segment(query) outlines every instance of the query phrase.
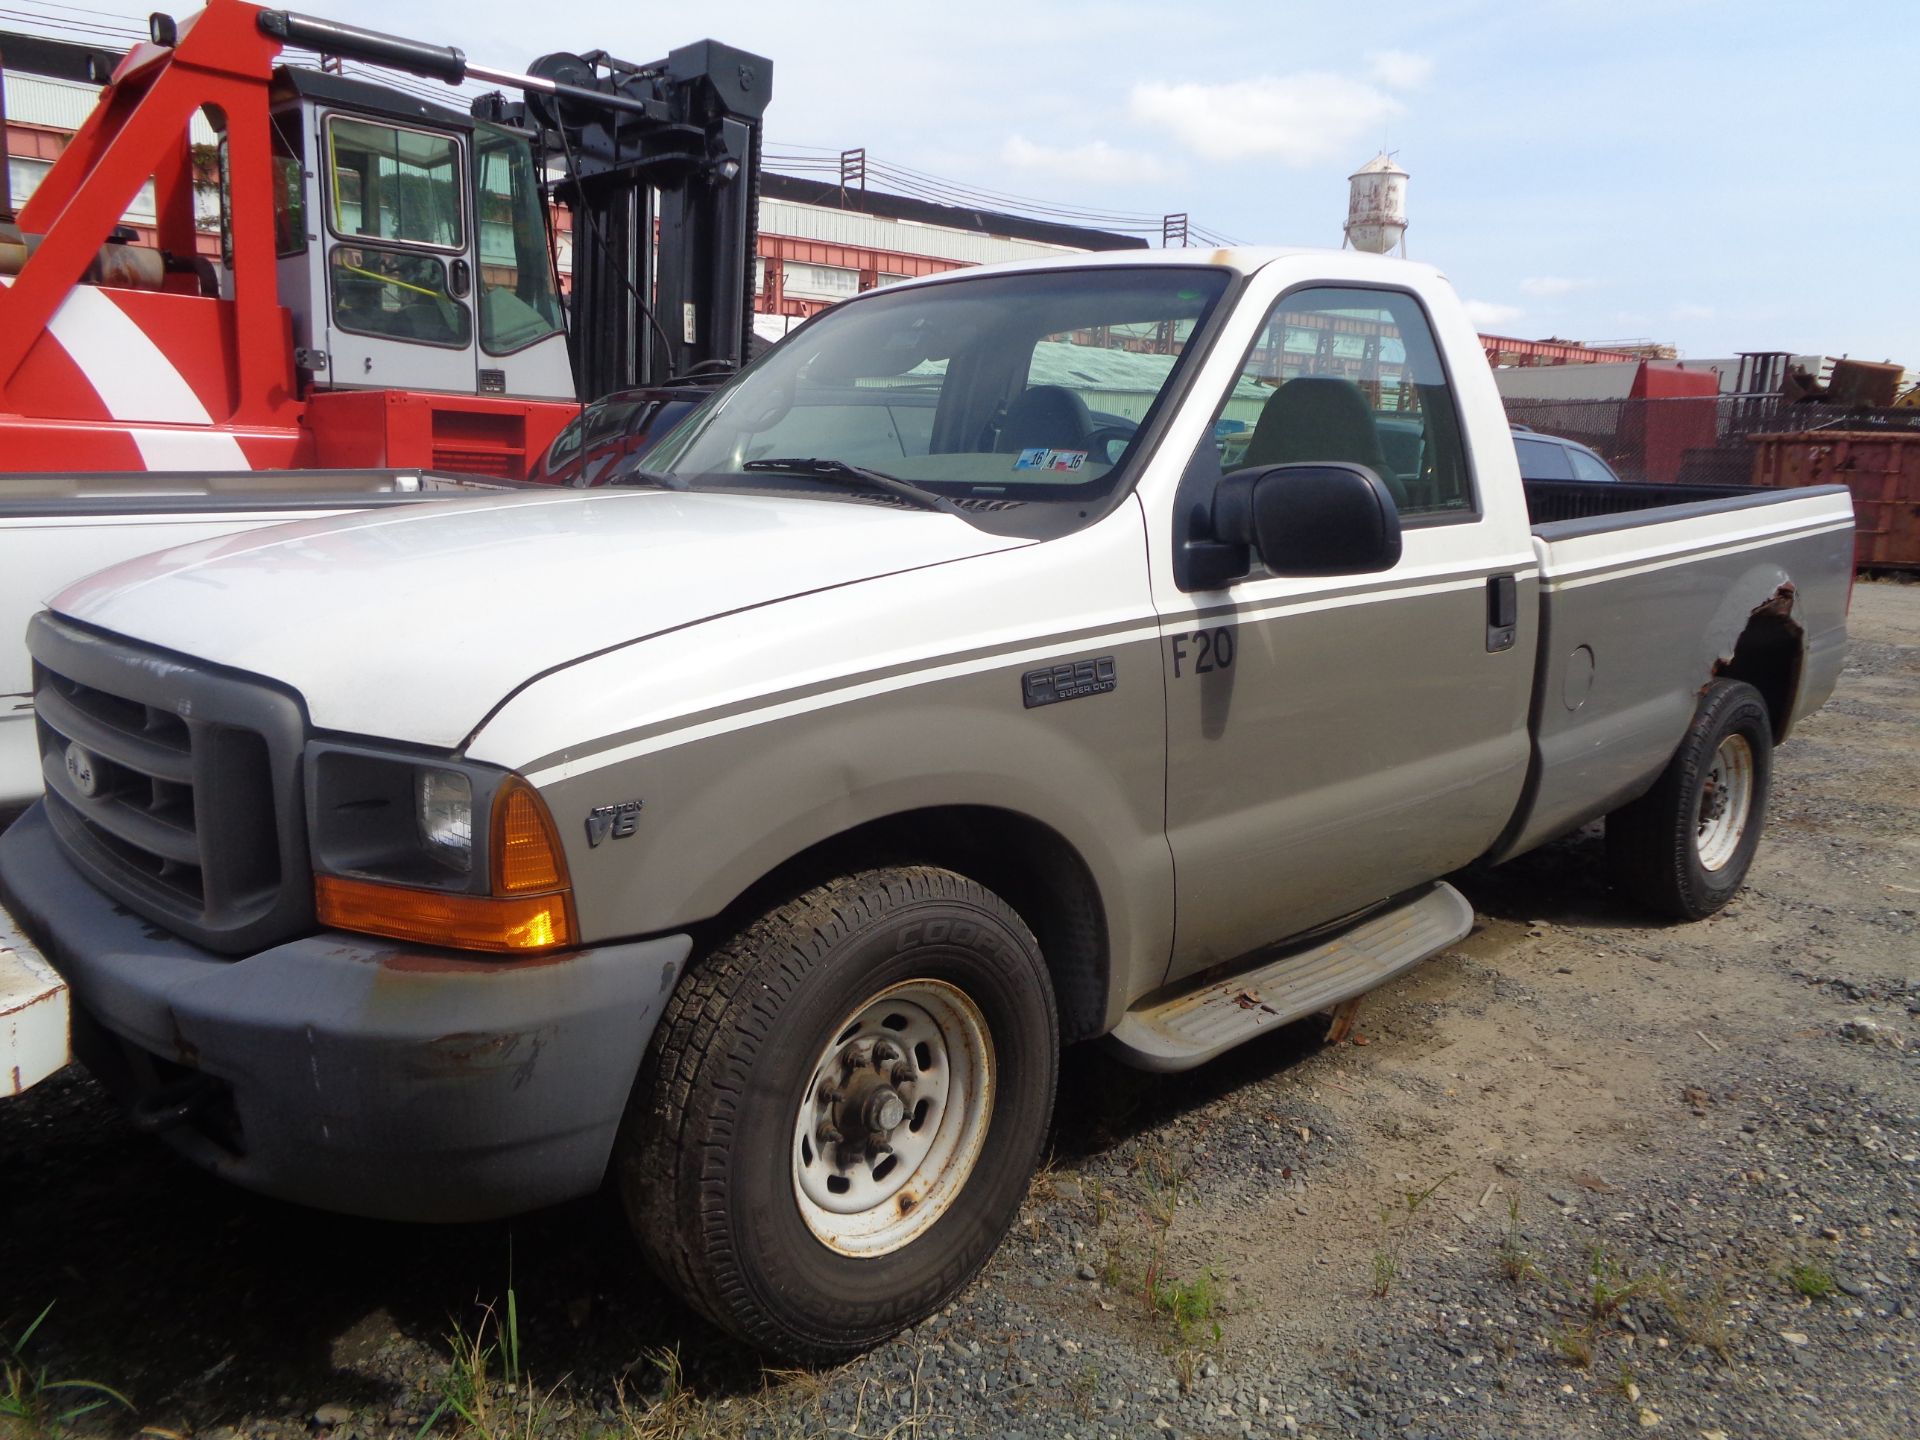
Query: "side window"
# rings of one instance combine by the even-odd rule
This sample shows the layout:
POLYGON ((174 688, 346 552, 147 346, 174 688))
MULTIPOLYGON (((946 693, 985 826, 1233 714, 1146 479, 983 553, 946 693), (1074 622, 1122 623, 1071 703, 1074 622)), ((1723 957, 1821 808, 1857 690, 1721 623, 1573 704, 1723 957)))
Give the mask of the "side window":
POLYGON ((364 238, 452 250, 464 248, 463 199, 459 144, 455 136, 331 116, 327 121, 329 218, 334 231, 343 238, 364 238))
POLYGON ((299 124, 299 115, 296 111, 272 115, 273 218, 276 254, 282 257, 298 256, 306 253, 308 242, 305 203, 304 146, 299 124))
POLYGON ((1575 478, 1583 481, 1609 483, 1617 483, 1618 477, 1597 457, 1583 450, 1569 448, 1567 452, 1575 478))
POLYGON ((1215 419, 1214 440, 1223 470, 1317 461, 1337 461, 1365 466, 1381 476, 1405 520, 1470 520, 1476 512, 1458 416, 1427 318, 1415 298, 1404 292, 1330 288, 1298 290, 1277 301, 1215 419))
POLYGON ((482 346, 491 354, 510 353, 560 331, 561 321, 547 241, 542 198, 528 142, 510 132, 483 125, 475 129, 476 217, 478 248, 478 309, 482 346))
POLYGON ((1546 480, 1571 480, 1573 476, 1564 446, 1549 441, 1516 437, 1515 446, 1523 479, 1546 480))

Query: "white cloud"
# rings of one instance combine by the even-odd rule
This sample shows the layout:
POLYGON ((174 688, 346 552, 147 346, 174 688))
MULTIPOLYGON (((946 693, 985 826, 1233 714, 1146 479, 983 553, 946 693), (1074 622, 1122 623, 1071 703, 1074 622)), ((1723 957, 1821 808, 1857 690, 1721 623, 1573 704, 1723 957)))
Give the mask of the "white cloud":
POLYGON ((1035 143, 1018 134, 1010 136, 1002 147, 1001 157, 1004 163, 1015 168, 1104 184, 1122 184, 1138 181, 1156 181, 1168 178, 1170 168, 1159 159, 1143 152, 1118 148, 1101 139, 1070 146, 1052 146, 1035 143))
POLYGON ((1428 57, 1404 51, 1388 50, 1369 53, 1367 57, 1371 77, 1378 83, 1391 89, 1412 89, 1422 86, 1433 72, 1433 61, 1428 57))
POLYGON ((1591 278, 1573 278, 1557 276, 1535 276, 1521 279, 1519 286, 1523 293, 1537 297, 1553 297, 1592 287, 1596 282, 1591 278))
POLYGON ((1463 302, 1468 317, 1477 327, 1492 327, 1508 324, 1523 317, 1525 313, 1520 307, 1499 303, 1468 299, 1463 302))
POLYGON ((1269 155, 1287 166, 1302 167, 1327 159, 1349 158, 1366 137, 1377 137, 1381 123, 1402 109, 1400 102, 1369 83, 1330 73, 1301 72, 1211 84, 1143 82, 1133 86, 1129 109, 1135 121, 1162 129, 1206 160, 1227 161, 1269 155))

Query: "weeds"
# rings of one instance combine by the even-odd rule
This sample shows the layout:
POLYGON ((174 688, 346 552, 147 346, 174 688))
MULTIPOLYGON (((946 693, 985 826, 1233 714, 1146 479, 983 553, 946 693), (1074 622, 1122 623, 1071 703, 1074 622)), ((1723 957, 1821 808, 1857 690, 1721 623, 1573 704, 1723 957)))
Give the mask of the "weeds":
POLYGON ((1512 1285, 1519 1286, 1529 1281, 1543 1278, 1531 1252, 1523 1246, 1519 1222, 1519 1201, 1517 1197, 1509 1197, 1507 1222, 1496 1257, 1500 1272, 1512 1285))
POLYGON ((131 1411, 132 1403, 118 1391, 100 1382, 76 1379, 50 1379, 46 1366, 33 1366, 26 1360, 26 1348, 54 1306, 51 1301, 15 1340, 0 1334, 0 1348, 6 1353, 0 1360, 0 1418, 10 1422, 27 1438, 61 1434, 76 1420, 113 1403, 131 1411))
POLYGON ((1092 1205, 1095 1228, 1104 1227, 1113 1216, 1113 1198, 1105 1183, 1097 1177, 1087 1179, 1084 1188, 1084 1194, 1092 1205))
POLYGON ((530 1383, 521 1402, 503 1418, 494 1417, 494 1386, 489 1372, 497 1357, 508 1395, 518 1395, 525 1379, 518 1319, 517 1291, 512 1283, 510 1258, 503 1317, 493 1304, 482 1305, 479 1321, 469 1335, 456 1320, 447 1337, 450 1363, 441 1379, 440 1400, 416 1433, 416 1440, 422 1440, 444 1420, 449 1420, 487 1440, 506 1440, 518 1430, 529 1438, 544 1425, 546 1398, 536 1404, 530 1383), (495 1343, 488 1343, 488 1329, 494 1330, 495 1343), (517 1421, 511 1411, 520 1411, 517 1421))
POLYGON ((1589 1316, 1596 1321, 1609 1319, 1631 1300, 1657 1287, 1659 1274, 1634 1276, 1622 1267, 1607 1251, 1603 1245, 1596 1244, 1589 1251, 1589 1271, 1586 1289, 1586 1305, 1589 1316))
POLYGON ((1697 1294, 1686 1289, 1676 1277, 1664 1274, 1659 1277, 1656 1294, 1680 1338, 1687 1344, 1700 1346, 1722 1360, 1727 1358, 1732 1348, 1733 1336, 1724 1278, 1717 1277, 1697 1294))
POLYGON ((1790 1266, 1785 1272, 1785 1277, 1790 1286, 1799 1294, 1811 1300, 1830 1299, 1837 1287, 1832 1273, 1816 1263, 1803 1261, 1790 1266))
POLYGON ((1068 1384, 1068 1395, 1073 1407, 1083 1421, 1091 1421, 1095 1415, 1099 1388, 1102 1377, 1099 1367, 1089 1361, 1068 1384))
POLYGON ((1591 1322, 1579 1323, 1565 1322, 1550 1339, 1553 1348, 1568 1362, 1581 1369, 1591 1368, 1595 1353, 1595 1332, 1591 1322))
POLYGON ((1221 1336, 1220 1327, 1214 1317, 1220 1301, 1218 1276, 1209 1268, 1193 1280, 1182 1283, 1160 1282, 1150 1295, 1154 1308, 1171 1319, 1183 1342, 1189 1340, 1198 1327, 1207 1326, 1212 1340, 1217 1343, 1221 1336))
POLYGON ((1374 1297, 1385 1299, 1401 1274, 1401 1261, 1408 1232, 1415 1223, 1421 1211, 1453 1176, 1455 1172, 1448 1172, 1421 1191, 1402 1191, 1397 1199, 1381 1206, 1378 1213, 1378 1244, 1373 1254, 1371 1264, 1374 1297))

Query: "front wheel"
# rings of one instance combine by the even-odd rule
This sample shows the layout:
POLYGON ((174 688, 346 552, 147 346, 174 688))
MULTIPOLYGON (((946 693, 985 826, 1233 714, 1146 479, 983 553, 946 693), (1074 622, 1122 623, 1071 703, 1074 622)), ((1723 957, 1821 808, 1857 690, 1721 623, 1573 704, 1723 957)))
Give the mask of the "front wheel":
POLYGON ((1715 680, 1704 693, 1686 737, 1650 792, 1606 817, 1607 856, 1616 886, 1650 908, 1680 919, 1701 919, 1721 909, 1741 886, 1760 840, 1770 789, 1772 742, 1771 720, 1763 696, 1745 681, 1715 680))
POLYGON ((940 1308, 985 1264, 1014 1218, 1040 1154, 1052 1108, 1059 1041, 1050 979, 1031 932, 1004 901, 970 880, 939 868, 909 867, 869 871, 823 885, 766 915, 709 955, 672 996, 636 1085, 617 1147, 617 1176, 631 1224, 651 1263, 691 1304, 751 1345, 802 1361, 829 1362, 861 1351, 940 1308))

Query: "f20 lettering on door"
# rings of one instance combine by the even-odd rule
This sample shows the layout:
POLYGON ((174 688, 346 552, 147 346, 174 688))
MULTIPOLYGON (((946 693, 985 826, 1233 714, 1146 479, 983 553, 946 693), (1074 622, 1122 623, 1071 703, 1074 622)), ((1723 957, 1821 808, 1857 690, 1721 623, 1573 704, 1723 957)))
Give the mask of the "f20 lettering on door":
POLYGON ((1171 637, 1171 650, 1175 679, 1193 675, 1201 675, 1231 668, 1234 663, 1236 644, 1233 630, 1227 626, 1171 637))

